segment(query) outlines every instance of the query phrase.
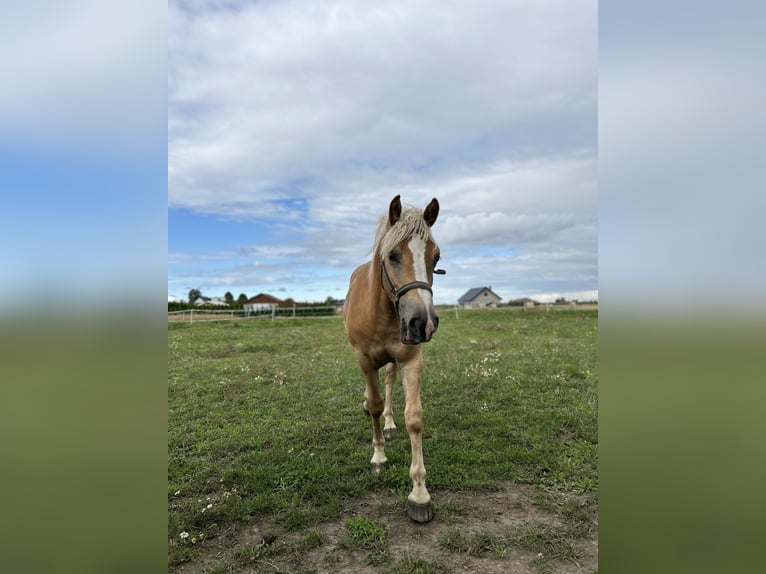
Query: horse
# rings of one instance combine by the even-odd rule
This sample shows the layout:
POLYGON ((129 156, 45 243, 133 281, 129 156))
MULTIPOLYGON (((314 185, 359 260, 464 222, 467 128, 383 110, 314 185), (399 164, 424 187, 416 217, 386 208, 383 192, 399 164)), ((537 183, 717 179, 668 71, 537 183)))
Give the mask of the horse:
POLYGON ((441 252, 430 232, 439 214, 439 202, 434 197, 423 211, 410 206, 403 207, 398 194, 390 203, 388 213, 379 219, 375 235, 372 259, 355 269, 351 276, 344 307, 344 325, 349 342, 354 348, 359 368, 365 380, 364 410, 371 417, 373 425, 371 472, 378 476, 387 461, 384 450, 385 440, 393 437, 397 431, 392 414, 392 394, 397 372, 401 375, 405 398, 405 424, 410 438, 412 458, 409 473, 413 486, 407 500, 407 515, 416 522, 429 522, 433 517, 432 501, 425 484, 426 474, 422 452, 423 412, 420 397, 420 384, 423 367, 422 344, 431 340, 439 325, 439 318, 434 308, 432 294, 433 275, 445 272, 436 268, 441 252), (385 366, 385 401, 381 395, 379 369, 385 366), (384 419, 384 429, 380 424, 381 414, 384 419))

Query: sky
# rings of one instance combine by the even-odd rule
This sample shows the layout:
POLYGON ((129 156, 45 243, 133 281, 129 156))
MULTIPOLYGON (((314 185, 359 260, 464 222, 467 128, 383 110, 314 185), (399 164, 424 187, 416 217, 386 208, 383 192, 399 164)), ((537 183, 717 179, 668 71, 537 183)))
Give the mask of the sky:
POLYGON ((0 313, 68 313, 74 309, 113 308, 116 301, 151 309, 166 289, 167 219, 166 17, 165 7, 149 0, 131 2, 79 0, 5 3, 0 28, 0 76, 0 195, 0 313))
POLYGON ((597 9, 595 1, 525 2, 485 2, 480 11, 471 3, 434 1, 378 2, 340 1, 281 1, 277 2, 171 1, 168 6, 168 295, 184 300, 192 287, 209 296, 267 293, 304 302, 344 298, 352 270, 369 259, 375 226, 394 196, 422 209, 435 196, 442 208, 433 229, 447 274, 435 279, 434 298, 437 304, 451 304, 472 287, 489 286, 505 301, 528 296, 545 302, 560 297, 583 300, 597 299, 597 9))

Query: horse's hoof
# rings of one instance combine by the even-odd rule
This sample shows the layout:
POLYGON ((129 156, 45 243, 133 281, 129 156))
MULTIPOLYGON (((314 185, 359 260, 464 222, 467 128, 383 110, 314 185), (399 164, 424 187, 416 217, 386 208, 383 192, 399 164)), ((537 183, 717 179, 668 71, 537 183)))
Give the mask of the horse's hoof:
POLYGON ((416 522, 423 523, 430 522, 433 518, 433 511, 432 504, 430 501, 424 504, 415 503, 409 500, 407 502, 407 514, 409 518, 416 522))
POLYGON ((371 473, 375 476, 379 476, 381 471, 385 466, 385 463, 378 463, 372 462, 370 463, 370 467, 371 473))
POLYGON ((396 426, 391 428, 384 428, 383 430, 383 434, 386 441, 390 440, 394 437, 396 436, 398 428, 397 430, 396 426))

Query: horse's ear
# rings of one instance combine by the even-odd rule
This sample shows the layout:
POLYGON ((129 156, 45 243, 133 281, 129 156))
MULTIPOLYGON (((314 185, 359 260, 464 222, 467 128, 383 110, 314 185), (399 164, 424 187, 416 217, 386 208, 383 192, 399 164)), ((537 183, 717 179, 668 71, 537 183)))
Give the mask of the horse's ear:
POLYGON ((434 197, 425 209, 423 216, 425 221, 429 227, 433 225, 438 217, 439 211, 439 201, 434 197))
POLYGON ((400 218, 402 209, 400 195, 396 195, 391 202, 389 208, 389 214, 388 218, 389 222, 389 225, 393 226, 400 218))

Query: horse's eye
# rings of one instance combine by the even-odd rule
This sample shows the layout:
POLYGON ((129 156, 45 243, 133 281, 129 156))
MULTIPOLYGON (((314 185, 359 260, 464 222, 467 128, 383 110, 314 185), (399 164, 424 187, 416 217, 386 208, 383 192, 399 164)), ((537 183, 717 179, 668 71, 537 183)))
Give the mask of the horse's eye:
POLYGON ((398 264, 401 260, 401 256, 399 252, 395 251, 391 251, 388 256, 389 261, 393 264, 398 264))

